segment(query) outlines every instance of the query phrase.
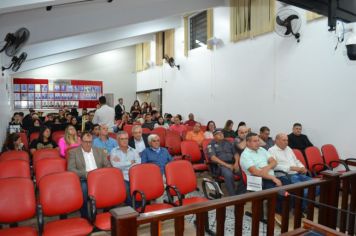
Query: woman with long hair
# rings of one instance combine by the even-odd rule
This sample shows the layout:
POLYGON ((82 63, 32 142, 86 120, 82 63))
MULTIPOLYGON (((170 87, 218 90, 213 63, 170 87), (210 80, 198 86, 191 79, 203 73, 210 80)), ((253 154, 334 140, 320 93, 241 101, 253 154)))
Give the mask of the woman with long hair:
POLYGON ((224 138, 235 138, 236 136, 236 134, 233 129, 234 122, 231 120, 227 120, 226 122, 223 130, 224 138))
POLYGON ((206 139, 211 139, 215 138, 213 136, 213 132, 216 128, 215 122, 213 121, 209 121, 207 124, 207 129, 204 133, 205 140, 206 139))
POLYGON ((167 129, 169 129, 169 125, 167 124, 162 116, 159 116, 157 120, 157 123, 155 123, 154 128, 158 128, 161 127, 167 129))
POLYGON ((65 134, 64 137, 60 138, 58 142, 58 144, 60 151, 60 155, 63 157, 65 157, 66 153, 66 151, 68 148, 75 147, 79 146, 81 142, 79 137, 77 136, 77 132, 74 126, 72 125, 68 125, 65 130, 65 134))
POLYGON ((13 134, 8 134, 6 138, 5 142, 2 149, 2 152, 13 150, 17 151, 22 150, 23 150, 23 144, 20 135, 17 133, 11 133, 13 134))
POLYGON ((137 115, 141 114, 141 109, 140 104, 138 100, 135 100, 132 106, 131 107, 130 111, 132 119, 134 119, 138 116, 137 115))
POLYGON ((58 145, 51 139, 51 131, 49 127, 45 126, 43 126, 40 131, 38 139, 33 140, 30 145, 30 151, 32 155, 36 150, 43 149, 51 149, 55 148, 58 149, 58 145))

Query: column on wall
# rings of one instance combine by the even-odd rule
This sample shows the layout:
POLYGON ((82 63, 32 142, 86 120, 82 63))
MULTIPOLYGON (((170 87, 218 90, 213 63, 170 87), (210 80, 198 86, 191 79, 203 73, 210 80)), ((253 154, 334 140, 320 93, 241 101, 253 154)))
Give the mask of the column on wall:
POLYGON ((136 72, 139 72, 145 70, 149 68, 150 56, 150 42, 144 42, 146 43, 141 43, 136 45, 136 72))
POLYGON ((155 40, 156 46, 156 65, 160 65, 159 66, 163 65, 163 57, 166 56, 170 57, 174 57, 174 35, 175 31, 174 29, 170 29, 165 31, 156 33, 156 42, 155 40))

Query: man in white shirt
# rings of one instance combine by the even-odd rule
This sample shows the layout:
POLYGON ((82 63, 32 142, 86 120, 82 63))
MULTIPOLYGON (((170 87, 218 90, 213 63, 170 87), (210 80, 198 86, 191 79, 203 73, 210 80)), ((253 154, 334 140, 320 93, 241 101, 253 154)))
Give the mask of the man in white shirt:
POLYGON ((98 168, 111 167, 110 163, 107 159, 107 155, 100 149, 92 147, 93 136, 88 132, 83 132, 81 136, 81 144, 80 146, 69 151, 69 156, 67 166, 68 171, 71 171, 77 174, 80 178, 83 195, 83 205, 81 209, 81 216, 88 219, 88 214, 87 201, 88 197, 87 190, 87 176, 88 172, 94 170, 98 168))
POLYGON ((115 110, 107 105, 106 104, 106 100, 105 96, 101 96, 99 99, 100 108, 96 110, 94 116, 93 120, 93 124, 97 124, 101 125, 105 124, 109 128, 109 132, 113 132, 114 122, 115 114, 115 110))
POLYGON ((137 153, 141 154, 143 150, 147 147, 149 147, 147 137, 148 139, 148 135, 147 134, 143 134, 141 126, 137 125, 134 125, 132 128, 132 136, 129 140, 129 146, 133 148, 137 151, 137 153))

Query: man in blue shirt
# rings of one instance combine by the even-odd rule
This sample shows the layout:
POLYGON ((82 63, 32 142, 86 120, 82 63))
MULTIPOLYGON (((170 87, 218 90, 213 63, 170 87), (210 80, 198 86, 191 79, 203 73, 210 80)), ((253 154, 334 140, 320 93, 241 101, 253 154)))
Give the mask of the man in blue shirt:
POLYGON ((103 149, 106 155, 108 155, 110 154, 112 149, 118 146, 118 145, 115 139, 109 137, 108 134, 108 126, 106 125, 101 125, 100 128, 99 137, 93 140, 93 145, 94 147, 103 149))
POLYGON ((153 163, 159 166, 162 174, 162 176, 165 172, 165 165, 172 160, 172 158, 166 148, 164 148, 160 147, 160 140, 159 136, 155 134, 152 134, 148 136, 148 143, 150 147, 146 148, 141 154, 141 162, 144 163, 153 163))
POLYGON ((122 172, 124 177, 127 196, 125 203, 128 205, 131 205, 130 189, 129 188, 130 184, 129 183, 129 177, 128 173, 130 168, 134 165, 141 163, 141 160, 138 153, 136 152, 134 148, 128 146, 128 133, 124 131, 119 131, 117 135, 118 147, 113 148, 110 154, 110 161, 113 167, 119 168, 122 172))

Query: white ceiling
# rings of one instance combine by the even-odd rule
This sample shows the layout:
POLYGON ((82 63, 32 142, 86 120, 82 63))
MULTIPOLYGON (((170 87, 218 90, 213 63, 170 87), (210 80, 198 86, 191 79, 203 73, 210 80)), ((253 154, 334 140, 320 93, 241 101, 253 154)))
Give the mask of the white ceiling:
MULTIPOLYGON (((132 45, 138 43, 138 39, 147 40, 147 35, 163 30, 179 27, 181 23, 181 16, 188 12, 224 5, 226 0, 114 0, 110 3, 105 0, 97 0, 79 3, 73 3, 79 1, 71 0, 0 0, 0 41, 9 32, 14 32, 21 27, 27 27, 31 33, 30 39, 23 50, 28 52, 28 60, 20 70, 28 70, 60 62, 69 58, 74 59, 71 53, 78 58, 84 56, 92 54, 99 50, 109 50, 129 44, 131 38, 132 45), (45 7, 49 5, 55 5, 51 11, 46 11, 45 7), (74 4, 55 6, 56 5, 70 2, 74 4), (79 49, 81 53, 77 53, 79 49), (67 55, 62 57, 59 55, 67 55)), ((11 58, 5 58, 5 62, 11 58)))

